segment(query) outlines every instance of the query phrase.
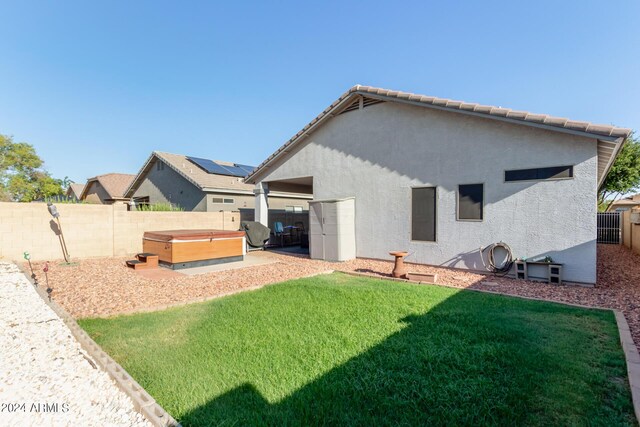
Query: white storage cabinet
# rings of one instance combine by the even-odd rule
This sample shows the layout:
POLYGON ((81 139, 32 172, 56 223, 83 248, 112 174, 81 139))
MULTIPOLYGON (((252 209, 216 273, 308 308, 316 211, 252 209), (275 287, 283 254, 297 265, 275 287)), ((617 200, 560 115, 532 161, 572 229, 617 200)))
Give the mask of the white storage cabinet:
POLYGON ((328 261, 344 261, 356 258, 355 219, 355 198, 350 198, 326 200, 315 200, 309 202, 309 222, 310 228, 309 232, 310 258, 315 259, 320 259, 328 261))

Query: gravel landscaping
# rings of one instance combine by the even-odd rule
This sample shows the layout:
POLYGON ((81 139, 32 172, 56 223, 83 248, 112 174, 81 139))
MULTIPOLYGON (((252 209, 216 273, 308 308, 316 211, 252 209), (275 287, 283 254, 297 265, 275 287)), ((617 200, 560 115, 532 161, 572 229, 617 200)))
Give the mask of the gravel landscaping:
POLYGON ((15 265, 0 261, 0 354, 0 425, 5 426, 63 426, 150 426, 146 419, 135 410, 129 397, 117 388, 106 372, 100 370, 72 336, 69 329, 50 307, 46 305, 29 282, 15 265))
MULTIPOLYGON (((109 316, 191 301, 305 276, 331 270, 358 272, 388 277, 394 265, 391 261, 358 259, 342 263, 332 263, 314 260, 304 256, 279 254, 271 252, 257 255, 273 257, 279 262, 240 269, 193 276, 184 276, 155 280, 146 278, 125 267, 123 258, 88 259, 71 266, 52 264, 49 274, 55 300, 77 318, 109 316)), ((598 245, 598 282, 596 288, 586 288, 574 286, 558 286, 535 282, 528 282, 479 274, 458 270, 417 265, 409 265, 409 271, 438 273, 438 284, 460 288, 479 289, 513 295, 517 295, 598 307, 615 308, 623 311, 630 325, 635 342, 640 342, 640 256, 621 246, 613 245, 598 245)), ((41 277, 42 263, 35 265, 41 277)))

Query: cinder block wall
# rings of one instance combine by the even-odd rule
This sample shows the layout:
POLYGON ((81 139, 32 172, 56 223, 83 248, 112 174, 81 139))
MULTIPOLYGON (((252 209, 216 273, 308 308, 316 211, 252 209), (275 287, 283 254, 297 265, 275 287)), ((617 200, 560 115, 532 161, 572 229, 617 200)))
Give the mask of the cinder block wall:
POLYGON ((238 230, 240 226, 240 212, 149 212, 127 211, 126 206, 122 209, 115 208, 114 212, 113 233, 113 254, 119 256, 142 251, 142 238, 145 231, 160 230, 195 229, 209 229, 238 230))
POLYGON ((622 217, 623 239, 623 244, 634 252, 640 254, 640 225, 631 223, 630 218, 631 211, 624 211, 622 217))
MULTIPOLYGON (((239 230, 240 218, 239 212, 128 212, 125 205, 58 204, 57 206, 64 235, 71 258, 77 258, 118 256, 131 254, 142 251, 142 238, 144 231, 180 229, 197 229, 201 228, 214 229, 239 230)), ((0 258, 15 260, 22 259, 24 251, 28 251, 34 260, 53 260, 62 259, 62 252, 59 238, 56 233, 57 225, 48 212, 46 203, 12 203, 0 202, 0 258)))

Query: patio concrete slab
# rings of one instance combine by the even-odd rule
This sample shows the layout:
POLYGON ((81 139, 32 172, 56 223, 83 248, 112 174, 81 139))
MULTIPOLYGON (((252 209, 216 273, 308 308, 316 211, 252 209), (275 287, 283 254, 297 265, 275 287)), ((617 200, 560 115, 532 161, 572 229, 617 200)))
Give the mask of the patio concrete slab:
POLYGON ((272 264, 278 262, 278 259, 264 252, 251 253, 246 254, 244 260, 242 261, 191 268, 176 270, 174 271, 178 273, 190 276, 231 270, 262 265, 272 264))
POLYGON ((181 277, 181 274, 176 271, 160 266, 161 267, 149 269, 134 270, 136 274, 137 274, 148 279, 157 280, 172 278, 181 277))

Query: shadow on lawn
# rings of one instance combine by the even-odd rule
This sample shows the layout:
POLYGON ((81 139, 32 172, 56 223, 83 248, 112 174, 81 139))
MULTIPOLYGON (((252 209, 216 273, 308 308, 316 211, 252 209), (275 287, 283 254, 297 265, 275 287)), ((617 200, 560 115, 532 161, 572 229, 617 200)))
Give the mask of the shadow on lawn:
POLYGON ((472 425, 571 424, 577 420, 619 424, 621 420, 633 420, 628 389, 612 381, 603 381, 600 374, 585 379, 575 369, 594 363, 593 354, 586 357, 576 354, 572 363, 563 358, 581 346, 594 345, 604 339, 612 350, 596 356, 598 366, 615 362, 605 374, 625 377, 624 363, 615 336, 609 337, 611 322, 604 311, 587 315, 572 308, 546 306, 533 302, 524 302, 534 317, 514 315, 512 300, 499 296, 489 303, 482 294, 463 292, 452 296, 426 314, 402 319, 408 326, 380 343, 304 386, 278 402, 268 402, 252 384, 245 384, 211 400, 181 418, 183 426, 239 425, 472 425), (560 355, 553 343, 559 339, 566 348, 560 355), (592 326, 568 333, 583 321, 592 326), (558 329, 540 330, 551 325, 560 325, 558 329), (478 333, 470 335, 466 328, 472 328, 478 333), (560 317, 550 321, 551 313, 560 317))

